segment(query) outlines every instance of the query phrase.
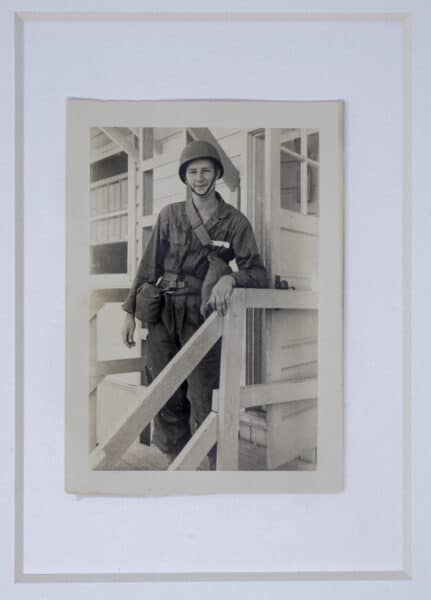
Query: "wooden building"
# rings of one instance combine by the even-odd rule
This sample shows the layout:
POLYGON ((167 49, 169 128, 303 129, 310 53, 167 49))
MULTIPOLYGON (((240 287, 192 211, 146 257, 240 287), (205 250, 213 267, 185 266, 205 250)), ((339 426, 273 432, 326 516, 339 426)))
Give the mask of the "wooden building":
POLYGON ((157 215, 164 205, 186 199, 186 188, 177 175, 179 155, 186 143, 194 139, 209 140, 218 146, 225 168, 224 178, 217 183, 217 189, 226 201, 241 209, 252 222, 260 250, 270 273, 272 287, 281 289, 277 297, 289 297, 289 303, 281 302, 285 309, 276 310, 271 299, 267 309, 247 308, 241 345, 242 361, 240 377, 242 389, 263 390, 266 399, 262 406, 242 408, 239 419, 239 438, 251 457, 247 468, 252 468, 254 451, 257 468, 314 468, 317 460, 317 408, 318 310, 317 295, 319 261, 318 252, 319 220, 319 133, 315 130, 283 129, 256 129, 92 128, 91 133, 90 198, 91 276, 94 303, 90 321, 93 333, 93 362, 102 364, 90 384, 90 450, 96 449, 114 433, 126 415, 139 404, 145 379, 139 366, 145 353, 146 329, 137 329, 138 345, 130 351, 121 344, 120 331, 124 315, 119 304, 129 288, 157 215))

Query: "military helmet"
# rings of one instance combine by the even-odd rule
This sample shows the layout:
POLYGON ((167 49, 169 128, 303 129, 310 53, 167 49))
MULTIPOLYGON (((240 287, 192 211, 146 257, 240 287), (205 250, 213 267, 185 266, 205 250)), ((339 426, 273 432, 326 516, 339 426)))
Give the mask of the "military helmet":
POLYGON ((223 165, 217 150, 211 143, 204 141, 193 141, 186 146, 181 153, 179 167, 179 178, 186 184, 186 179, 185 175, 187 166, 191 161, 199 159, 209 159, 213 161, 219 169, 220 171, 218 178, 222 177, 224 172, 223 165))

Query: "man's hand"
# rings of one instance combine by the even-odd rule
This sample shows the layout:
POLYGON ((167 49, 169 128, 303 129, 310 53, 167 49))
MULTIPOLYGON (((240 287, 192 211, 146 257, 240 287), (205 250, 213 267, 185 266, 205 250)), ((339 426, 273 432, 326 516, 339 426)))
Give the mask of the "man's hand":
POLYGON ((126 313, 125 317, 121 331, 121 336, 124 344, 129 348, 135 347, 134 334, 136 325, 134 316, 132 314, 126 313))
POLYGON ((224 316, 226 314, 229 304, 232 291, 235 285, 235 279, 230 275, 223 275, 214 286, 210 297, 208 301, 208 305, 215 310, 220 316, 224 316))

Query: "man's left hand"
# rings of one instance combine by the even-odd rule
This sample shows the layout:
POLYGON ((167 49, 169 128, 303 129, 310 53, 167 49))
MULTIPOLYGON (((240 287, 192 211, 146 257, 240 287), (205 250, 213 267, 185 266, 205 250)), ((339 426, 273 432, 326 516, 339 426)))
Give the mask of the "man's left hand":
POLYGON ((227 312, 232 292, 235 285, 235 279, 230 275, 223 275, 214 286, 210 297, 208 301, 208 305, 215 310, 220 316, 224 316, 227 312))

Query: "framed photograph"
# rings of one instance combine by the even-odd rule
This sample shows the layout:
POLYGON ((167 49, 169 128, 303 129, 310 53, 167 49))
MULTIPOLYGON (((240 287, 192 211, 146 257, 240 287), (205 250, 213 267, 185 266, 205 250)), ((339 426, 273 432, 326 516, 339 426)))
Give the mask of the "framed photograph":
POLYGON ((66 428, 67 490, 77 493, 161 494, 229 492, 340 492, 343 478, 343 423, 342 400, 343 356, 343 107, 342 103, 224 102, 106 102, 71 100, 68 105, 67 313, 66 428), (132 330, 130 341, 120 336, 124 318, 132 330), (216 296, 218 289, 229 296, 225 307, 216 296), (136 332, 136 320, 143 324, 136 332))
POLYGON ((430 289, 428 270, 430 215, 428 204, 429 72, 429 8, 419 0, 379 0, 371 7, 358 1, 290 4, 249 0, 246 11, 222 0, 213 12, 190 0, 174 13, 169 4, 103 1, 74 3, 28 0, 23 7, 12 0, 1 8, 2 65, 8 91, 1 96, 4 138, 1 176, 3 195, 2 257, 6 274, 16 267, 13 283, 2 294, 4 404, 1 435, 4 464, 2 480, 1 593, 6 598, 172 597, 172 592, 197 598, 244 597, 354 598, 365 595, 381 600, 428 597, 431 593, 428 563, 430 494, 428 472, 430 289), (179 344, 170 360, 154 371, 150 327, 134 316, 142 285, 162 286, 163 308, 195 303, 195 314, 201 314, 203 279, 196 294, 171 294, 183 285, 191 290, 196 271, 174 269, 174 281, 165 262, 178 241, 177 258, 194 244, 195 251, 222 256, 225 272, 210 289, 197 329, 179 344), (155 421, 179 385, 183 390, 185 413, 197 410, 189 375, 222 339, 218 385, 205 379, 206 407, 174 453, 162 448, 155 421), (156 279, 145 275, 150 248, 164 248, 163 271, 156 279), (244 236, 213 229, 216 218, 230 214, 242 224, 244 236), (208 235, 206 251, 185 212, 191 205, 208 235), (187 154, 192 143, 211 145, 208 156, 187 154), (264 270, 267 280, 249 279, 255 268, 264 270), (170 225, 186 214, 184 233, 170 225))

